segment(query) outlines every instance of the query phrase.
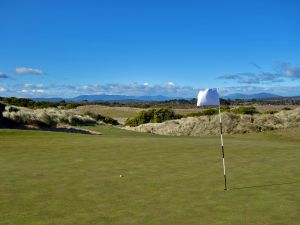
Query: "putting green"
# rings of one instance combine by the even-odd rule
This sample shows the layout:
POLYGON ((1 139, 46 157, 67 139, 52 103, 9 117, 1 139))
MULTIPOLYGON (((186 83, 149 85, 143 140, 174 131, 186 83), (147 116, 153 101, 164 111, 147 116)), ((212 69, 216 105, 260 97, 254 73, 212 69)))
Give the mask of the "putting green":
POLYGON ((100 136, 36 131, 0 130, 0 224, 73 224, 190 224, 229 224, 300 224, 300 130, 296 129, 256 134, 235 135, 225 136, 225 155, 227 164, 229 191, 223 191, 223 176, 219 137, 171 137, 131 132, 109 127, 102 126, 93 128, 105 134, 100 136))

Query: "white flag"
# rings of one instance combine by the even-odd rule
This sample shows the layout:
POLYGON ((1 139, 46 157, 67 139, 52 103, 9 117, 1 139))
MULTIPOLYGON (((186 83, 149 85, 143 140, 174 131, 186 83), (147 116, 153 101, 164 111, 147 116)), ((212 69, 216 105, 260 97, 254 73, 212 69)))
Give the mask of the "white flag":
POLYGON ((219 95, 216 88, 210 88, 203 91, 199 91, 198 96, 197 102, 197 106, 212 105, 218 105, 220 104, 219 95))

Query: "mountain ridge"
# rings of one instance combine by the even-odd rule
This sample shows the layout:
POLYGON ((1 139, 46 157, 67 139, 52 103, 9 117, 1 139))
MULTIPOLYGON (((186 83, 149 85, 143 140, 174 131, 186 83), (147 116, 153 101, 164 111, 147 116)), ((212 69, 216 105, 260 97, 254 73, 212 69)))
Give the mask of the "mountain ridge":
POLYGON ((222 98, 227 99, 267 99, 271 98, 282 97, 282 96, 274 94, 263 92, 259 92, 261 93, 250 94, 234 93, 226 96, 222 96, 222 98))
MULTIPOLYGON (((148 95, 140 96, 116 95, 107 95, 104 94, 100 95, 81 95, 71 98, 31 98, 31 100, 39 102, 39 101, 58 102, 64 101, 69 102, 80 102, 84 101, 91 102, 95 102, 116 101, 164 101, 178 99, 193 99, 191 98, 187 98, 171 97, 159 95, 153 96, 146 96, 148 95)), ((269 93, 261 92, 262 93, 250 94, 234 93, 229 95, 221 96, 220 97, 224 99, 265 99, 282 97, 282 96, 269 93)))

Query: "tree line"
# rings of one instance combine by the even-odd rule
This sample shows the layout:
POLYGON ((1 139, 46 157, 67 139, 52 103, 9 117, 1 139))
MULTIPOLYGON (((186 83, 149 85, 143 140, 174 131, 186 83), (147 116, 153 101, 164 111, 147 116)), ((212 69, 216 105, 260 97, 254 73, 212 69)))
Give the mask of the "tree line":
MULTIPOLYGON (((5 97, 0 97, 0 101, 7 104, 12 105, 34 109, 53 107, 61 107, 66 109, 70 109, 85 105, 92 105, 117 106, 124 106, 140 108, 157 108, 161 107, 184 108, 195 108, 197 100, 196 98, 190 99, 177 99, 162 101, 132 101, 128 100, 112 101, 103 101, 90 102, 86 101, 76 102, 67 102, 63 101, 59 102, 35 101, 27 98, 5 97)), ((234 106, 244 106, 256 104, 257 105, 300 105, 300 97, 277 97, 279 98, 263 99, 224 99, 220 98, 221 105, 234 106)))

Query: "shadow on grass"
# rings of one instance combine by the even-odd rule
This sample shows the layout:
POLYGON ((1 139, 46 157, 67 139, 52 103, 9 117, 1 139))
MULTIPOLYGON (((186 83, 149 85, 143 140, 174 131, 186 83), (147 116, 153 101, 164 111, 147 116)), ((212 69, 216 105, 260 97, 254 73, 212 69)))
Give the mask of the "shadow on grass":
POLYGON ((95 135, 103 135, 100 132, 87 129, 79 127, 73 126, 69 126, 51 127, 42 127, 26 125, 21 125, 5 127, 1 126, 1 124, 0 123, 0 128, 16 130, 24 130, 43 131, 55 132, 74 133, 82 134, 95 135))
POLYGON ((300 183, 300 181, 293 181, 295 182, 291 182, 275 183, 271 184, 257 185, 250 186, 240 187, 235 187, 229 189, 231 190, 239 190, 244 189, 259 188, 270 187, 274 186, 278 186, 287 185, 300 183))

